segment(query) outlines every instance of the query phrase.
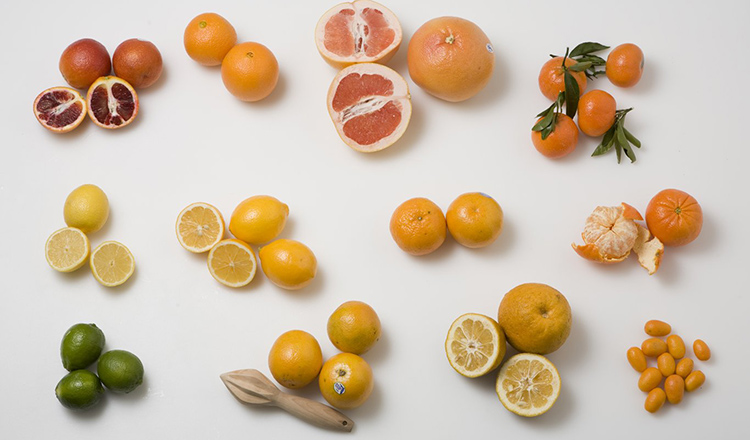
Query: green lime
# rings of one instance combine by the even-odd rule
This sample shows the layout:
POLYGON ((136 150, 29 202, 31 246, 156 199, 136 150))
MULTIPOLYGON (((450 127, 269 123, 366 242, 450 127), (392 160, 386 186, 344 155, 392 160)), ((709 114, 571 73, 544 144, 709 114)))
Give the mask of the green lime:
POLYGON ((100 380, 95 374, 87 370, 76 370, 71 372, 61 379, 57 385, 55 390, 56 396, 60 403, 67 408, 75 410, 83 410, 91 408, 99 402, 104 393, 104 389, 100 380))
POLYGON ((142 384, 144 373, 143 365, 139 358, 130 352, 122 350, 112 350, 103 354, 100 358, 97 367, 97 371, 102 382, 109 390, 119 393, 128 393, 132 391, 142 384))
POLYGON ((71 327, 65 334, 62 340, 60 351, 64 368, 71 371, 83 369, 94 363, 99 357, 105 343, 105 337, 102 331, 94 324, 86 324, 80 323, 71 327))

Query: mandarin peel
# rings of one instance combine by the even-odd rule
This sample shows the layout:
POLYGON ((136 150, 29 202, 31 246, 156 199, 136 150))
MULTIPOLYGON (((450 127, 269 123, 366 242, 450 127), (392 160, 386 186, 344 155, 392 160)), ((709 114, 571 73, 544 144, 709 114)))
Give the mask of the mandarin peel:
POLYGON ((649 272, 649 275, 653 275, 658 269, 664 252, 664 244, 658 238, 654 237, 648 229, 641 225, 637 225, 638 229, 638 235, 632 250, 636 253, 640 265, 649 272))

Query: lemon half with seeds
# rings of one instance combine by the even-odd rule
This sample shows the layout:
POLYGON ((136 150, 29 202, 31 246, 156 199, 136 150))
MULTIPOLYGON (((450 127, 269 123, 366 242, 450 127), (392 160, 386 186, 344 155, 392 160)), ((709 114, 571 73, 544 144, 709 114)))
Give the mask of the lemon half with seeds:
POLYGON ((212 205, 205 203, 193 203, 182 210, 178 216, 176 224, 176 232, 179 243, 187 250, 194 253, 200 253, 207 252, 223 238, 225 227, 224 221, 220 212, 212 205))
POLYGON ((127 281, 134 272, 135 266, 134 257, 127 247, 120 243, 115 241, 106 241, 98 246, 91 254, 90 264, 94 277, 103 285, 109 287, 114 287, 122 284, 127 281))
POLYGON ((506 354, 506 342, 504 334, 498 323, 493 319, 484 315, 472 313, 467 313, 456 319, 451 326, 445 344, 445 351, 451 365, 457 372, 466 377, 475 378, 487 374, 499 366, 506 354))
POLYGON ((559 374, 555 366, 544 356, 528 353, 521 353, 512 357, 504 364, 499 373, 496 384, 496 391, 501 402, 508 410, 518 415, 526 417, 535 417, 545 413, 553 406, 560 393, 561 382, 559 374))
POLYGON ((71 227, 67 227, 56 231, 50 236, 45 244, 45 254, 47 261, 52 268, 61 272, 71 272, 78 269, 84 265, 88 259, 90 251, 90 244, 86 235, 79 229, 71 227))

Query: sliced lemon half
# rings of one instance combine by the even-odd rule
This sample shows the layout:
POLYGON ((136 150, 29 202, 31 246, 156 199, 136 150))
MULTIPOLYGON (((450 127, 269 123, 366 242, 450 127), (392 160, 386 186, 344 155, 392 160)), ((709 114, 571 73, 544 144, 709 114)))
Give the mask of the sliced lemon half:
POLYGON ((93 275, 102 285, 109 287, 119 286, 128 280, 134 272, 135 266, 134 257, 127 247, 120 243, 115 241, 107 241, 102 243, 91 253, 90 264, 93 275))
POLYGON ((518 415, 526 417, 536 417, 546 412, 553 406, 559 395, 561 383, 559 374, 555 366, 544 356, 528 353, 521 353, 512 357, 504 364, 499 373, 496 384, 496 391, 501 402, 508 410, 518 415))
POLYGON ((225 224, 221 213, 213 206, 209 204, 200 202, 191 204, 182 210, 178 216, 175 228, 179 243, 187 250, 194 253, 201 253, 209 251, 222 239, 225 231, 225 224))
POLYGON ((45 244, 45 254, 47 261, 52 268, 61 272, 71 272, 78 269, 83 266, 89 257, 90 249, 90 243, 86 235, 79 229, 71 227, 67 227, 56 231, 49 237, 45 244))
POLYGON ((466 377, 475 378, 486 374, 498 367, 506 354, 506 341, 504 333, 497 322, 488 316, 472 313, 463 314, 453 322, 448 333, 445 344, 445 351, 451 365, 457 372, 466 377))
POLYGON ((241 287, 250 283, 254 277, 257 269, 257 260, 254 251, 245 243, 236 239, 227 239, 221 241, 210 250, 208 257, 208 267, 211 274, 217 281, 229 287, 241 287))

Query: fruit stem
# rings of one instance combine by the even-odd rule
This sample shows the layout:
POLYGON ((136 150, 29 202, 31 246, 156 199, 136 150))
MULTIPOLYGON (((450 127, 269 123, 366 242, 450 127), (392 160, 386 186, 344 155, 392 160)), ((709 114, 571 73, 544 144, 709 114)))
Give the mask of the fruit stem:
POLYGON ((453 44, 455 42, 455 38, 452 33, 445 39, 445 43, 449 44, 453 44))

